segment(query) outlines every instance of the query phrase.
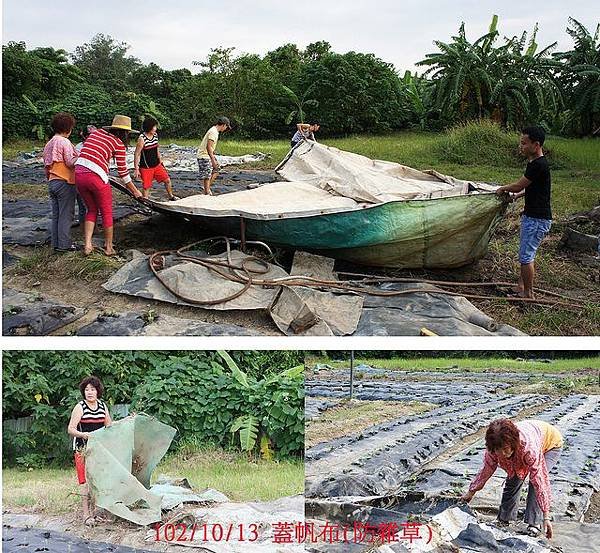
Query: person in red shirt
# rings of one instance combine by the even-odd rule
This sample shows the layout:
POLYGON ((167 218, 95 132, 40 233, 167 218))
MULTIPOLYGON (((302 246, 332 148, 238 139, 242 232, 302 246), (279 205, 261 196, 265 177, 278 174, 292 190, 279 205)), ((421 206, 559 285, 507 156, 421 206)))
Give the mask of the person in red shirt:
POLYGON ((514 423, 508 419, 499 419, 492 422, 487 429, 485 438, 486 448, 483 466, 462 498, 466 502, 470 502, 476 492, 482 489, 499 465, 508 475, 505 483, 498 518, 500 525, 508 526, 511 521, 516 520, 521 488, 527 476, 529 476, 529 486, 524 520, 528 525, 528 534, 535 537, 541 533, 542 527, 547 537, 551 539, 553 532, 550 516, 551 492, 548 473, 558 460, 563 447, 563 437, 557 428, 544 421, 538 420, 525 420, 514 423))
POLYGON ((82 148, 75 165, 75 179, 77 190, 83 199, 87 210, 84 226, 84 254, 89 255, 93 250, 92 237, 99 211, 102 216, 105 244, 104 250, 105 254, 111 256, 116 254, 113 247, 113 226, 112 189, 108 180, 109 165, 111 158, 115 160, 119 177, 136 198, 141 198, 142 194, 133 183, 126 164, 126 148, 131 133, 138 133, 131 128, 131 120, 128 116, 115 115, 112 125, 95 130, 89 135, 82 148))

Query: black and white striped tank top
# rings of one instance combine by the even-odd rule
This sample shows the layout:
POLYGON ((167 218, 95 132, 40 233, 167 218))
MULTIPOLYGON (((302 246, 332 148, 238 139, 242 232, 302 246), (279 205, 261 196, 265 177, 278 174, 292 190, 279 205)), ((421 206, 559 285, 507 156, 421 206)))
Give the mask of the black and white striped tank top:
MULTIPOLYGON (((106 406, 104 402, 100 400, 97 401, 97 406, 95 410, 92 410, 85 400, 79 402, 83 410, 83 415, 76 429, 81 432, 92 432, 105 426, 106 418, 106 406)), ((78 437, 74 439, 74 450, 85 446, 86 442, 83 438, 78 437)))
POLYGON ((141 136, 144 144, 140 157, 140 168, 153 168, 159 165, 158 150, 158 136, 156 133, 149 139, 146 134, 142 132, 141 136))

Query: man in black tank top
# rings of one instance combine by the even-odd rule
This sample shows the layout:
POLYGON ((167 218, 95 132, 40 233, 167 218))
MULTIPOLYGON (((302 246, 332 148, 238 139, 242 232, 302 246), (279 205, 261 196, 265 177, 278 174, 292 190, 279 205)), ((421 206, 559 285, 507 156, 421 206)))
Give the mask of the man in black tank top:
POLYGON ((93 526, 96 522, 93 516, 93 507, 89 498, 89 490, 86 482, 85 469, 85 461, 83 453, 91 433, 112 424, 112 420, 105 403, 101 399, 104 389, 100 380, 93 375, 82 380, 79 387, 83 399, 73 408, 67 432, 74 438, 73 444, 75 465, 78 479, 81 489, 83 517, 86 525, 93 526))
POLYGON ((542 149, 545 139, 545 131, 539 127, 528 127, 522 131, 520 143, 520 151, 527 157, 528 162, 524 175, 515 183, 500 187, 496 190, 496 194, 514 193, 512 200, 525 196, 525 205, 521 220, 520 244, 519 257, 521 267, 519 281, 516 291, 520 297, 534 298, 533 285, 535 273, 534 261, 537 250, 543 239, 550 229, 552 221, 551 200, 551 178, 549 166, 542 149))

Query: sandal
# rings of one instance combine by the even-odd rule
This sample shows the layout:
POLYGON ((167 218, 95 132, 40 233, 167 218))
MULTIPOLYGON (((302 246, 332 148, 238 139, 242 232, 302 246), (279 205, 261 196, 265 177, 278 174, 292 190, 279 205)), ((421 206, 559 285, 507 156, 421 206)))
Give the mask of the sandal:
POLYGON ((529 525, 526 531, 527 536, 538 538, 541 534, 541 529, 535 526, 531 525, 529 525))
POLYGON ((170 201, 176 201, 180 199, 182 199, 177 196, 173 195, 172 195, 167 199, 170 201))
POLYGON ((85 519, 84 524, 89 527, 92 527, 96 526, 97 521, 96 520, 94 517, 95 516, 89 516, 85 519))

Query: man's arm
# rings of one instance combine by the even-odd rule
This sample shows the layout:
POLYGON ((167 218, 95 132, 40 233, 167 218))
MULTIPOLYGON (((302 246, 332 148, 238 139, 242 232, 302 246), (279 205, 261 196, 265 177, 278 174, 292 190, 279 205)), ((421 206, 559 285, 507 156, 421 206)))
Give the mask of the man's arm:
POLYGON ((523 175, 517 182, 508 185, 502 186, 496 189, 496 194, 502 194, 508 192, 518 193, 523 191, 533 182, 523 175))
POLYGON ((220 168, 215 156, 214 151, 214 142, 211 138, 207 142, 207 150, 209 157, 211 160, 213 169, 217 172, 220 168))

